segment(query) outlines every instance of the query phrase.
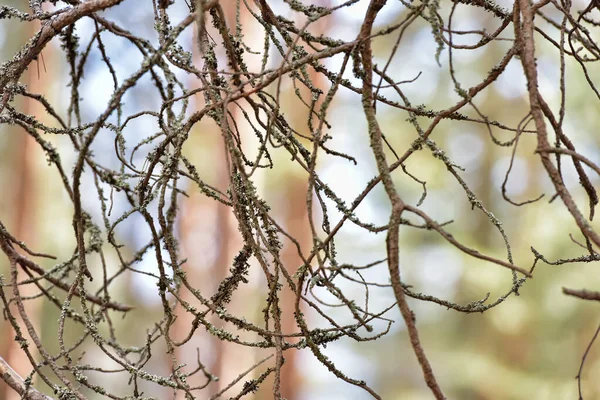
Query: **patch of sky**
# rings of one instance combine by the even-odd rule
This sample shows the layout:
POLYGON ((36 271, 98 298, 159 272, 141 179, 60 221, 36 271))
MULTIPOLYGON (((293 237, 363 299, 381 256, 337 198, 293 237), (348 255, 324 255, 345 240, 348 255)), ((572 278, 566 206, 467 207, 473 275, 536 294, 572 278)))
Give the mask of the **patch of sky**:
POLYGON ((414 263, 403 263, 402 267, 410 267, 412 275, 416 277, 418 281, 418 287, 427 288, 428 293, 433 293, 438 297, 449 299, 453 297, 457 289, 456 285, 461 276, 462 270, 461 259, 454 248, 450 248, 445 244, 441 246, 437 245, 428 245, 419 247, 414 263))
POLYGON ((522 67, 521 62, 514 58, 507 65, 505 70, 493 84, 494 89, 500 93, 506 100, 512 100, 526 95, 527 91, 527 82, 522 67))
MULTIPOLYGON (((312 353, 303 351, 298 353, 300 363, 306 376, 314 385, 307 386, 300 398, 313 400, 317 399, 338 400, 368 398, 367 393, 361 389, 347 384, 340 380, 335 378, 329 370, 321 363, 316 359, 312 353)), ((348 344, 341 341, 337 341, 327 345, 322 351, 343 373, 352 378, 366 381, 371 384, 376 378, 377 367, 367 358, 354 351, 349 351, 348 344)))
MULTIPOLYGON (((529 186, 529 169, 527 165, 527 160, 519 156, 515 156, 512 169, 506 185, 507 195, 511 197, 523 195, 529 186)), ((510 156, 505 156, 495 162, 492 169, 492 180, 498 184, 494 185, 496 191, 501 191, 501 185, 505 178, 506 172, 509 166, 510 160, 510 156)), ((514 201, 520 201, 514 199, 514 201)))
POLYGON ((560 98, 560 88, 559 84, 560 80, 560 68, 558 63, 558 59, 553 59, 546 56, 542 56, 537 59, 538 75, 539 89, 545 100, 552 106, 555 101, 557 106, 559 106, 560 98))
POLYGON ((449 158, 462 167, 467 171, 477 167, 481 162, 482 153, 484 149, 484 143, 480 136, 470 131, 457 130, 450 133, 448 139, 447 138, 449 158))
MULTIPOLYGON (((369 151, 366 129, 366 123, 360 110, 351 105, 347 107, 341 105, 331 109, 331 120, 335 121, 335 132, 332 136, 340 135, 344 138, 335 144, 337 150, 348 154, 357 159, 358 165, 344 159, 328 157, 326 162, 319 169, 322 178, 339 197, 345 201, 347 208, 352 202, 366 187, 368 182, 376 176, 376 166, 372 155, 369 151)), ((373 198, 381 188, 379 184, 362 202, 355 211, 355 215, 363 221, 369 223, 386 224, 385 210, 378 210, 379 203, 373 198)), ((374 235, 364 235, 364 229, 357 226, 352 223, 346 223, 344 231, 348 234, 361 236, 361 241, 379 241, 374 235)), ((331 213, 332 221, 337 222, 342 216, 332 200, 327 199, 327 205, 331 213)))

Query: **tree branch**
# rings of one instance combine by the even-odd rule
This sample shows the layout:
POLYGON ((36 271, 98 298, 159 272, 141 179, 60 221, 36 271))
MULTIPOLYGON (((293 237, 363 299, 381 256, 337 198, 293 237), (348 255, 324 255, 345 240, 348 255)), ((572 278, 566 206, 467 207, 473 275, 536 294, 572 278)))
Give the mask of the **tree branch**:
POLYGON ((53 398, 46 395, 27 385, 24 379, 19 376, 0 355, 0 376, 5 383, 19 394, 23 398, 27 400, 54 400, 53 398))

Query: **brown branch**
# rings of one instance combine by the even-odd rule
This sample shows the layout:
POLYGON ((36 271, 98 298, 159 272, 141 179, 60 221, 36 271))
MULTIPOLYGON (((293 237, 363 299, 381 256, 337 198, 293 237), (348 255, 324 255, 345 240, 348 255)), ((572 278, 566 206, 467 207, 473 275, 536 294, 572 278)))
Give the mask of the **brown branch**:
MULTIPOLYGON (((0 235, 0 240, 3 244, 2 249, 9 259, 13 259, 24 268, 32 270, 57 287, 63 290, 67 291, 71 290, 71 285, 61 280, 48 275, 44 269, 36 263, 21 255, 15 250, 6 238, 0 235)), ((119 311, 127 312, 133 309, 135 307, 117 302, 108 301, 92 294, 85 293, 84 296, 87 300, 95 304, 119 311)), ((75 296, 81 297, 81 292, 75 287, 74 292, 75 296)))
POLYGON ((0 105, 0 111, 3 110, 10 96, 6 90, 9 83, 18 81, 21 75, 25 70, 38 56, 48 42, 61 32, 63 28, 74 23, 81 18, 96 12, 116 5, 124 0, 94 0, 84 2, 68 10, 45 22, 38 33, 20 50, 17 56, 0 66, 0 91, 3 95, 2 103, 0 105))
POLYGON ((570 156, 575 160, 583 162, 585 164, 600 176, 600 167, 586 157, 573 150, 566 148, 555 148, 552 147, 548 148, 542 148, 536 149, 536 153, 549 153, 564 154, 570 156))
MULTIPOLYGON (((519 0, 515 5, 515 36, 519 43, 523 70, 526 77, 530 104, 531 114, 535 122, 537 131, 538 149, 547 149, 551 147, 548 140, 548 134, 538 88, 538 80, 535 56, 534 33, 534 27, 532 7, 528 0, 519 0), (522 16, 522 26, 518 21, 522 16)), ((592 241, 596 246, 600 247, 600 237, 593 229, 580 211, 568 190, 565 186, 559 172, 552 162, 548 152, 539 152, 541 161, 558 194, 584 235, 592 241)))
POLYGON ((586 349, 582 357, 580 365, 577 376, 576 377, 578 385, 579 399, 579 400, 583 400, 581 384, 581 378, 583 370, 584 365, 588 355, 597 337, 600 332, 600 325, 599 325, 595 332, 586 349))
MULTIPOLYGON (((134 307, 126 304, 106 300, 100 297, 87 293, 84 294, 85 299, 97 305, 112 309, 119 311, 126 312, 134 309, 134 307)), ((31 269, 40 275, 45 275, 46 271, 40 266, 28 259, 22 256, 18 256, 17 261, 23 268, 31 269)), ((70 285, 61 280, 55 278, 51 276, 47 275, 43 277, 45 279, 60 289, 67 291, 71 290, 70 285)), ((81 298, 81 292, 76 287, 74 290, 74 295, 81 298)))
MULTIPOLYGON (((372 331, 371 320, 388 321, 383 313, 398 306, 420 369, 434 399, 444 398, 423 347, 408 297, 465 312, 486 311, 519 290, 531 273, 513 264, 511 246, 499 220, 485 208, 460 174, 458 167, 434 141, 433 133, 455 124, 485 124, 494 144, 516 145, 518 138, 500 143, 491 130, 537 134, 537 154, 559 195, 584 234, 590 255, 572 259, 581 263, 599 258, 592 246, 596 234, 581 215, 573 197, 564 185, 560 160, 570 156, 593 206, 598 200, 584 164, 600 174, 600 167, 580 154, 562 130, 566 89, 561 81, 562 104, 556 119, 537 89, 534 32, 560 49, 562 80, 566 55, 582 63, 584 55, 564 49, 565 41, 581 44, 594 55, 600 51, 576 20, 554 0, 541 0, 533 5, 519 0, 512 13, 484 0, 452 0, 452 4, 488 10, 501 25, 495 32, 453 29, 454 8, 447 20, 434 3, 412 8, 402 21, 376 31, 375 21, 387 1, 372 0, 355 40, 336 40, 318 31, 313 24, 352 2, 333 7, 290 4, 294 19, 274 14, 267 0, 236 3, 236 23, 226 24, 225 2, 192 0, 189 14, 174 26, 166 9, 172 1, 161 1, 154 11, 154 31, 159 35, 159 46, 93 13, 122 2, 117 0, 66 0, 67 8, 44 14, 37 1, 31 1, 32 15, 4 9, 11 18, 41 22, 42 27, 14 58, 0 67, 0 123, 20 125, 34 138, 57 167, 72 205, 77 249, 61 270, 43 268, 29 249, 6 232, 0 232, 0 245, 10 260, 12 299, 0 291, 4 310, 35 373, 49 385, 59 383, 83 400, 79 387, 120 400, 105 387, 91 385, 80 372, 91 371, 129 375, 134 398, 139 396, 141 381, 151 381, 191 398, 208 397, 218 390, 198 359, 198 369, 189 371, 180 358, 193 344, 202 326, 220 342, 273 350, 274 365, 267 367, 264 359, 223 386, 216 399, 254 371, 261 374, 245 383, 234 399, 255 391, 268 375, 275 399, 286 394, 283 361, 290 351, 307 350, 338 379, 363 389, 378 400, 381 396, 364 381, 347 376, 321 349, 342 336, 359 342, 381 338, 389 329, 364 337, 361 330, 372 331), (511 290, 487 305, 487 297, 463 306, 429 295, 411 293, 400 268, 400 225, 428 230, 472 258, 488 261, 515 271, 511 290), (244 241, 243 257, 236 258, 230 276, 210 276, 225 287, 211 298, 186 274, 173 227, 186 215, 178 212, 180 195, 195 190, 224 204, 224 212, 232 212, 244 241), (472 207, 481 210, 499 230, 507 247, 507 259, 493 258, 463 244, 450 231, 404 197, 405 188, 398 185, 401 171, 426 189, 424 179, 406 171, 406 161, 425 147, 463 188, 472 207), (362 160, 329 145, 336 120, 327 111, 341 86, 360 97, 378 173, 353 200, 338 195, 319 174, 317 152, 357 162, 362 160), (404 43, 404 31, 422 18, 433 27, 436 41, 448 49, 449 72, 460 99, 434 110, 430 104, 414 106, 401 85, 418 80, 402 81, 390 70, 404 43), (287 224, 279 224, 260 193, 259 168, 286 168, 280 157, 269 152, 287 152, 308 182, 306 204, 313 241, 306 246, 287 224), (157 321, 142 346, 125 347, 108 309, 127 311, 132 307, 110 301, 117 278, 128 280, 131 274, 148 276, 159 281, 154 295, 162 301, 163 319, 157 321), (24 92, 17 80, 53 36, 61 37, 70 68, 72 98, 64 121, 42 95, 24 92), (520 56, 527 79, 534 130, 509 127, 481 113, 476 102, 503 73, 514 56, 520 56), (351 222, 370 235, 385 232, 390 285, 371 281, 360 274, 365 267, 338 263, 339 230, 351 222), (208 118, 217 124, 224 140, 228 180, 215 188, 203 181, 206 169, 181 155, 186 142, 208 118), (60 352, 51 356, 27 317, 26 301, 44 297, 61 307, 55 293, 64 296, 63 311, 79 295, 84 316, 62 312, 58 325, 60 352), (104 112, 82 124, 83 73, 91 64, 96 45, 114 81, 114 93, 104 112), (508 40, 510 48, 498 56, 498 63, 474 86, 463 90, 453 60, 452 49, 479 49, 498 40, 508 40), (263 321, 226 311, 225 304, 244 295, 227 282, 249 282, 246 268, 262 267, 263 321), (153 238, 127 262, 122 251, 113 234, 118 225, 140 213, 153 238), (139 50, 143 63, 124 81, 111 63, 105 35, 117 36, 139 50), (392 207, 385 225, 376 225, 354 214, 381 182, 392 207), (130 110, 124 99, 149 74, 161 111, 141 110, 125 118, 130 110), (408 147, 406 131, 388 139, 376 115, 378 105, 382 112, 407 115, 417 135, 408 147), (7 103, 16 95, 34 96, 61 125, 59 130, 7 103), (156 120, 160 130, 138 141, 126 163, 129 122, 144 116, 156 120), (61 164, 62 146, 56 151, 43 137, 67 133, 78 158, 70 179, 61 164), (103 165, 104 154, 94 157, 96 137, 115 131, 115 154, 127 171, 103 165), (123 368, 115 371, 81 363, 75 349, 95 347, 123 368), (289 78, 302 107, 308 109, 308 131, 297 126, 302 122, 282 113, 288 108, 285 87, 289 78), (396 301, 377 311, 370 310, 370 287, 392 287, 396 301), (82 273, 92 278, 85 261, 97 253, 102 263, 94 276, 105 280, 95 293, 86 294, 82 273), (83 47, 75 38, 73 24, 86 15, 97 21, 96 31, 83 47), (93 175, 104 227, 93 222, 98 210, 84 210, 88 174, 93 175), (244 34, 249 14, 265 29, 264 49, 260 52, 244 34), (195 21, 201 59, 190 59, 181 32, 195 21), (362 285, 366 302, 360 307, 336 284, 342 279, 362 285), (87 332, 68 348, 64 337, 68 320, 85 321, 87 332), (299 331, 281 322, 286 312, 282 288, 295 293, 294 314, 299 331), (374 66, 372 41, 378 38, 378 60, 393 34, 399 34, 384 68, 374 66), (320 307, 345 306, 358 323, 343 325, 320 307), (163 356, 172 374, 159 380, 143 368, 163 356), (544 18, 551 28, 560 30, 561 42, 554 41, 533 23, 534 16, 544 18), (27 348, 18 316, 45 360, 38 363, 27 348), (562 26, 541 14, 550 2, 564 15, 562 26), (134 264, 154 254, 159 273, 134 268, 134 264), (187 315, 195 317, 181 339, 172 323, 187 315), (110 244, 119 258, 119 269, 108 269, 104 251, 110 244), (150 147, 142 168, 135 166, 134 157, 143 145, 150 147), (195 387, 189 378, 204 370, 208 382, 195 387), (308 311, 327 321, 332 327, 317 329, 308 311), (515 28, 515 40, 498 37, 511 23, 515 28), (334 201, 342 218, 332 218, 326 197, 334 201), (458 37, 476 36, 478 43, 472 46, 459 44, 458 37), (42 292, 27 297, 21 288, 35 284, 42 292), (328 59, 344 58, 338 72, 332 72, 328 59), (322 289, 336 297, 335 305, 319 297, 322 289), (255 332, 256 339, 240 339, 239 331, 255 332), (123 203, 128 207, 119 217, 110 214, 123 203), (191 74, 190 86, 181 80, 178 72, 191 74), (317 84, 322 77, 331 81, 330 89, 317 84), (26 280, 17 277, 19 267, 30 275, 26 280), (211 394, 195 393, 211 384, 211 394), (554 131, 557 137, 553 149, 548 142, 554 131), (288 261, 288 248, 299 255, 288 261), (251 67, 261 56, 260 70, 251 67), (189 101, 200 106, 190 112, 189 101), (470 118, 469 106, 478 114, 470 118), (74 285, 71 272, 78 272, 74 285), (385 158, 388 151, 396 160, 385 158), (256 145, 258 154, 249 153, 256 145)), ((2 379, 18 389, 29 383, 0 363, 2 379)), ((564 294, 600 302, 600 293, 564 288, 564 294)), ((218 257, 224 267, 230 257, 223 251, 218 257)), ((293 203, 276 205, 294 209, 293 203)), ((534 250, 536 261, 545 259, 534 250)), ((24 390, 22 398, 34 398, 24 390)))
POLYGON ((23 398, 27 400, 54 400, 54 399, 46 395, 27 385, 24 379, 19 376, 0 355, 0 376, 3 381, 23 398))
POLYGON ((532 277, 531 272, 508 262, 483 254, 474 249, 469 248, 458 241, 449 233, 445 231, 442 227, 421 210, 415 207, 409 206, 405 206, 405 210, 415 213, 425 220, 426 224, 440 234, 443 238, 466 254, 478 259, 494 263, 520 273, 530 278, 532 277))
POLYGON ((408 304, 401 282, 399 266, 399 252, 398 241, 400 220, 402 212, 406 206, 397 192, 389 171, 389 167, 383 149, 383 135, 375 115, 373 88, 373 71, 371 43, 369 38, 375 18, 386 2, 385 0, 371 0, 358 38, 363 41, 361 45, 361 53, 363 69, 363 90, 362 103, 368 126, 371 147, 374 154, 383 185, 392 204, 392 210, 389 222, 388 234, 386 240, 388 260, 388 264, 393 291, 403 318, 407 327, 412 347, 422 370, 425 381, 437 400, 446 399, 440 388, 419 339, 419 334, 415 324, 415 316, 408 304))
POLYGON ((564 286, 562 290, 564 294, 582 299, 587 300, 600 301, 600 292, 595 291, 591 291, 584 289, 579 290, 577 289, 570 289, 565 287, 564 286))

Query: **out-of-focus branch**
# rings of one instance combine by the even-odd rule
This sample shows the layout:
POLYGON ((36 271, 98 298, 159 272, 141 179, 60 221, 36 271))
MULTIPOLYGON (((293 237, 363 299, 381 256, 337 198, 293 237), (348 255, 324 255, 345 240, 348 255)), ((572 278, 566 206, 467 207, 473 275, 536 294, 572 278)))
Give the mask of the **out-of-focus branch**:
POLYGON ((595 291, 591 291, 584 289, 571 289, 563 287, 563 293, 570 296, 577 297, 581 299, 588 300, 600 301, 600 292, 595 291))

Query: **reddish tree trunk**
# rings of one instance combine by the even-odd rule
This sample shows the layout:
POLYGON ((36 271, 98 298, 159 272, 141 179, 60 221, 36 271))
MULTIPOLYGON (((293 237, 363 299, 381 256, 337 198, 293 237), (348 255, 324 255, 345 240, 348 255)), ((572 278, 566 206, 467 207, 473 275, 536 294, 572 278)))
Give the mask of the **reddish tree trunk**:
MULTIPOLYGON (((10 231, 15 237, 24 242, 32 249, 36 249, 36 234, 37 230, 36 201, 38 197, 36 193, 36 175, 35 162, 40 156, 37 143, 27 132, 17 126, 10 128, 15 130, 14 139, 13 148, 11 189, 5 192, 13 194, 12 204, 1 217, 6 222, 10 231)), ((15 332, 7 321, 3 327, 1 347, 0 352, 11 367, 22 377, 27 376, 33 368, 18 342, 14 340, 15 332)), ((44 71, 40 65, 41 71, 32 66, 22 75, 30 93, 43 93, 45 84, 52 81, 49 75, 50 69, 44 71)), ((35 329, 39 332, 41 308, 43 304, 40 299, 24 301, 27 314, 35 329)), ((45 112, 38 102, 32 99, 23 97, 23 112, 40 118, 45 112)), ((7 400, 17 400, 21 397, 0 379, 0 398, 7 400)), ((25 297, 37 293, 37 287, 32 284, 19 287, 21 296, 25 297)), ((17 318, 23 333, 31 344, 31 340, 19 316, 17 318)), ((27 33, 30 37, 34 35, 38 27, 31 23, 31 30, 27 33)), ((51 46, 47 46, 44 55, 46 61, 50 59, 50 52, 51 46)), ((21 280, 27 277, 19 268, 17 280, 21 280)), ((28 348, 36 355, 35 345, 28 348)), ((13 308, 14 315, 18 314, 17 309, 13 308)))

